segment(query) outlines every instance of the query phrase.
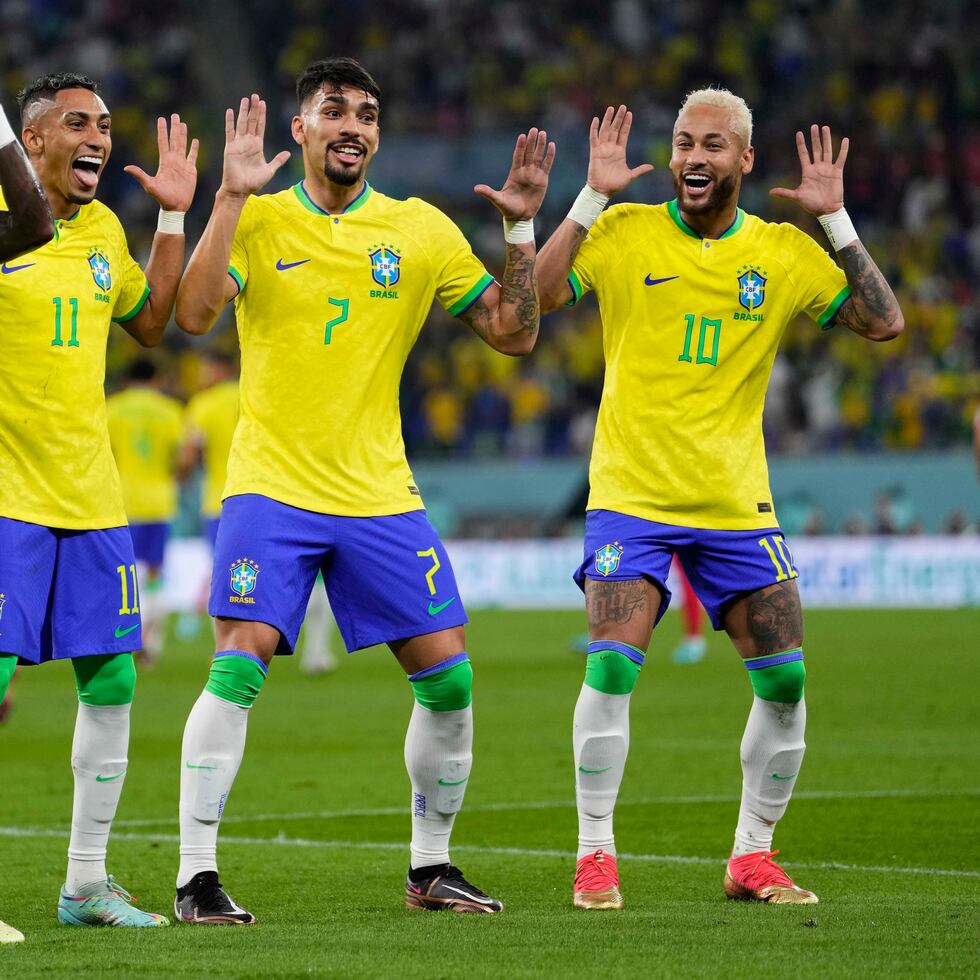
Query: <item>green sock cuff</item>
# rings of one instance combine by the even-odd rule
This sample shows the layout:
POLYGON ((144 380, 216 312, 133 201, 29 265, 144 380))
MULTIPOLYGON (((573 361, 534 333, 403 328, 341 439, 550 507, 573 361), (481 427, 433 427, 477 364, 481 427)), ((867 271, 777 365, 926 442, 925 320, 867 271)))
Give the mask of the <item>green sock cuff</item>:
POLYGON ((267 669, 259 658, 244 651, 222 651, 217 653, 211 665, 205 690, 222 699, 246 708, 251 707, 258 695, 267 675, 267 669))
MULTIPOLYGON (((757 666, 749 667, 749 676, 755 695, 761 699, 779 703, 797 703, 804 697, 806 671, 800 650, 800 656, 795 659, 767 666, 757 666)), ((769 658, 752 658, 744 662, 748 665, 769 658)))
POLYGON ((0 654, 0 702, 4 699, 8 688, 16 669, 18 660, 17 655, 9 654, 0 654))
POLYGON ((136 683, 136 669, 132 654, 128 653, 78 657, 71 660, 75 675, 78 698, 81 703, 96 706, 113 706, 129 704, 133 701, 136 683))
POLYGON ((433 711, 440 712, 464 709, 471 704, 472 696, 472 681, 473 673, 470 661, 466 659, 446 669, 424 676, 413 675, 409 678, 415 698, 419 705, 433 711))
POLYGON ((635 686, 642 665, 619 651, 608 649, 591 649, 592 646, 598 646, 598 642, 590 645, 590 651, 586 660, 585 684, 593 689, 605 694, 620 695, 631 693, 635 686))

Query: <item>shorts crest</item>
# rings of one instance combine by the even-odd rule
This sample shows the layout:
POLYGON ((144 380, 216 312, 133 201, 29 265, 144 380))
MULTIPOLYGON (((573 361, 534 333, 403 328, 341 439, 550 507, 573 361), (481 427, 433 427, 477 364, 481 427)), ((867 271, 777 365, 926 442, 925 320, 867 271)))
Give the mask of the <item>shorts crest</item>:
POLYGON ((605 576, 615 572, 619 566, 624 549, 618 546, 618 542, 604 545, 603 547, 595 551, 595 567, 596 571, 605 576))
POLYGON ((240 596, 244 597, 255 590, 259 571, 259 564, 247 558, 242 558, 231 565, 230 585, 232 590, 240 596))

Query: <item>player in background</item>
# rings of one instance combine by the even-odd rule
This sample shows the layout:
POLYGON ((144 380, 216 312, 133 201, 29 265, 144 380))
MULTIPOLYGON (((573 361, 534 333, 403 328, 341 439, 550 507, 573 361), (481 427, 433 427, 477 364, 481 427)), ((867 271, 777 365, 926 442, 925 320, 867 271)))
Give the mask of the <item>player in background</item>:
MULTIPOLYGON (((202 389, 188 401, 185 431, 180 451, 180 479, 185 481, 198 466, 202 466, 204 478, 201 497, 202 529, 213 554, 220 518, 222 494, 226 478, 228 456, 239 413, 239 392, 238 373, 234 358, 223 352, 211 349, 203 355, 202 389)), ((313 675, 336 669, 337 662, 329 641, 334 621, 325 590, 313 588, 307 609, 301 646, 301 671, 313 675)), ((207 594, 202 597, 200 609, 206 609, 207 594)))
POLYGON ((585 593, 591 639, 584 682, 574 715, 574 752, 579 820, 579 854, 573 901, 582 908, 621 908, 612 816, 627 757, 629 701, 655 625, 671 599, 665 581, 672 556, 677 553, 716 629, 726 629, 746 667, 754 696, 741 747, 743 789, 734 845, 723 883, 728 896, 780 903, 815 903, 816 895, 795 885, 773 859, 772 830, 786 808, 803 759, 805 718, 802 616, 794 563, 779 528, 770 493, 761 425, 764 395, 778 343, 789 321, 805 311, 824 329, 840 324, 871 341, 888 341, 903 329, 903 318, 894 294, 861 243, 842 205, 847 139, 835 161, 829 127, 812 126, 810 150, 801 132, 795 137, 803 176, 798 188, 773 190, 820 220, 837 252, 840 268, 815 241, 792 225, 768 223, 738 208, 741 179, 753 169, 752 116, 743 100, 723 89, 704 89, 689 94, 674 125, 670 166, 677 198, 659 206, 621 204, 603 212, 609 198, 653 167, 628 167, 625 150, 633 116, 623 106, 591 124, 588 182, 570 212, 543 249, 538 266, 543 309, 553 310, 595 289, 603 322, 606 374, 591 463, 584 560, 575 576, 585 593))
POLYGON ((141 646, 135 564, 118 475, 109 444, 104 391, 106 344, 111 323, 118 322, 144 347, 158 345, 169 321, 184 261, 183 214, 191 203, 196 183, 196 140, 188 152, 186 127, 177 116, 158 120, 159 168, 154 177, 131 165, 125 168, 161 206, 161 218, 145 274, 130 254, 119 219, 94 197, 111 149, 111 116, 91 79, 66 73, 39 77, 19 94, 23 143, 55 218, 55 240, 5 264, 0 282, 0 319, 5 353, 0 366, 0 593, 4 596, 0 648, 0 696, 16 664, 72 660, 79 702, 71 756, 74 796, 66 881, 57 904, 59 921, 72 925, 161 926, 168 920, 136 909, 126 891, 106 874, 106 844, 126 773, 130 711, 136 678, 132 652, 141 646))
MULTIPOLYGON (((4 277, 16 271, 13 263, 8 268, 8 261, 42 246, 54 237, 54 222, 46 197, 1 105, 0 106, 0 190, 5 203, 0 208, 0 271, 4 277)), ((9 688, 16 664, 0 656, 0 722, 10 711, 9 688)), ((22 942, 25 936, 18 930, 0 920, 0 943, 22 942)), ((0 627, 6 597, 0 593, 0 627)), ((0 649, 4 641, 0 632, 0 649)))
POLYGON ((680 583, 682 595, 681 610, 683 637, 681 643, 672 651, 671 660, 677 664, 689 664, 701 661, 706 654, 706 642, 704 634, 702 607, 682 564, 675 555, 673 564, 680 583))
POLYGON ((349 651, 386 642, 406 673, 416 698, 404 749, 411 785, 411 861, 404 899, 410 908, 484 913, 501 911, 502 904, 469 883, 449 859, 449 835, 468 781, 472 756, 471 672, 463 628, 466 619, 446 551, 427 519, 403 449, 397 390, 405 362, 435 298, 496 350, 517 356, 532 350, 539 323, 532 220, 543 198, 555 149, 537 129, 519 137, 504 189, 474 188, 503 213, 506 260, 502 286, 489 276, 454 223, 421 199, 394 200, 371 188, 364 175, 379 145, 380 92, 372 77, 353 59, 337 58, 311 64, 297 81, 298 110, 291 132, 302 153, 304 178, 285 192, 255 196, 290 155, 282 151, 267 164, 262 145, 267 106, 255 95, 227 114, 223 178, 208 225, 191 259, 178 299, 177 322, 190 334, 206 333, 225 304, 234 298, 242 353, 241 417, 234 436, 216 551, 209 612, 216 616, 217 648, 208 683, 186 722, 181 759, 180 852, 176 914, 187 922, 248 924, 255 920, 220 889, 216 859, 218 823, 244 751, 247 716, 276 653, 291 653, 317 572, 322 572, 349 651))
POLYGON ((137 357, 127 368, 127 387, 106 399, 110 443, 119 473, 136 561, 143 646, 140 663, 152 667, 159 659, 164 642, 165 612, 163 607, 162 572, 165 548, 178 503, 176 471, 178 449, 182 433, 183 405, 160 390, 160 377, 155 363, 147 357, 137 357))

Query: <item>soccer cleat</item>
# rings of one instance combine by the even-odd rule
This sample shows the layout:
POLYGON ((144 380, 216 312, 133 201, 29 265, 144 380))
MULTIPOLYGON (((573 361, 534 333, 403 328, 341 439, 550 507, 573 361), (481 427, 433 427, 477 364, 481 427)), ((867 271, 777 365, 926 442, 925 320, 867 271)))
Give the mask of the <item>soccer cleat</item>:
POLYGON ((815 894, 797 886, 773 859, 779 850, 754 852, 737 858, 733 856, 729 860, 724 878, 724 890, 730 899, 766 902, 772 904, 817 904, 819 900, 815 894))
POLYGON ((0 920, 0 944, 5 943, 16 943, 25 941, 25 936, 18 930, 4 922, 0 920))
POLYGON ((109 876, 107 880, 96 882, 83 886, 76 895, 69 895, 62 888, 58 904, 58 920, 63 924, 75 926, 106 926, 139 928, 169 926, 169 922, 164 916, 145 912, 135 907, 136 899, 109 876))
POLYGON ((706 640, 702 637, 692 637, 684 640, 676 647, 672 654, 672 662, 676 664, 690 664, 699 662, 704 658, 706 651, 706 640))
POLYGON ((446 910, 461 913, 495 913, 503 911, 503 904, 466 881, 459 869, 451 865, 446 865, 436 874, 420 882, 414 882, 408 876, 405 886, 405 904, 408 909, 439 911, 446 910))
POLYGON ((216 925, 252 925, 257 921, 252 914, 238 906, 234 901, 222 888, 216 870, 197 873, 184 887, 178 888, 174 904, 175 917, 179 921, 191 924, 216 925))
POLYGON ((619 889, 619 879, 616 858, 602 849, 578 859, 574 883, 574 907, 586 909, 622 909, 623 899, 619 889))

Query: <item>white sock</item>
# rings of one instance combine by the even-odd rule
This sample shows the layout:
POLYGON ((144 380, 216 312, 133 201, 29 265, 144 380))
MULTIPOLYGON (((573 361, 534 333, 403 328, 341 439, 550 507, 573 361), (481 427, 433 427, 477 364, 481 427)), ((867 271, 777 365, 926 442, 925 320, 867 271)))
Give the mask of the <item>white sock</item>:
POLYGON ((206 690, 200 696, 191 711, 184 730, 181 757, 179 820, 180 826, 180 864, 176 884, 181 888, 200 871, 217 870, 216 854, 218 830, 221 815, 242 759, 245 745, 248 709, 218 697, 206 690))
POLYGON ((456 813, 460 810, 471 768, 473 728, 472 705, 460 710, 436 712, 415 702, 405 741, 405 761, 412 787, 412 819, 411 868, 420 868, 449 862, 449 840, 456 813))
POLYGON ((804 700, 793 704, 767 701, 755 696, 753 702, 740 749, 743 777, 743 789, 733 852, 735 856, 771 849, 774 827, 786 810, 805 752, 804 738, 806 711, 804 700))
POLYGON ((71 760, 74 777, 74 799, 65 888, 69 894, 75 894, 81 886, 106 880, 106 849, 112 821, 115 815, 126 774, 131 705, 95 706, 79 702, 73 741, 71 760))
POLYGON ((329 638, 335 620, 326 594, 320 583, 316 584, 311 594, 306 613, 304 624, 301 657, 301 669, 314 672, 331 668, 336 666, 336 659, 330 648, 329 638))
POLYGON ((164 597, 161 579, 155 579, 147 581, 140 593, 140 613, 144 651, 151 660, 158 660, 163 647, 165 613, 163 601, 164 597))
POLYGON ((579 831, 578 854, 579 859, 601 848, 612 855, 616 854, 613 830, 613 813, 624 771, 629 745, 629 712, 630 694, 612 695, 600 692, 587 685, 583 685, 574 712, 573 739, 579 831))

